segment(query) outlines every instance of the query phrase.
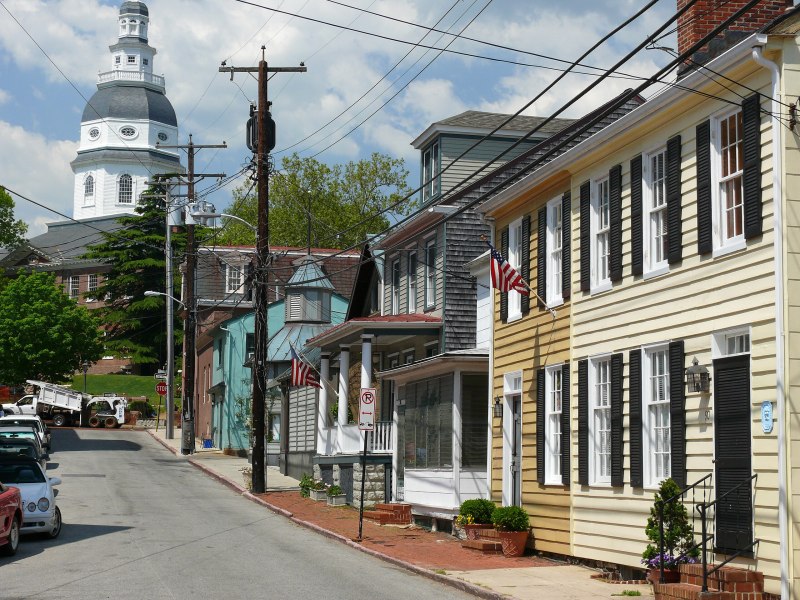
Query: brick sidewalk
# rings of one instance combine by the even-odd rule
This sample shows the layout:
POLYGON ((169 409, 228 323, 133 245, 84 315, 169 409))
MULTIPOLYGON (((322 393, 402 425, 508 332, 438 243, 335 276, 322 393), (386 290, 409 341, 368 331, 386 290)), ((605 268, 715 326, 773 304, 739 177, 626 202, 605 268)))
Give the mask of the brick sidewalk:
MULTIPOLYGON (((530 555, 516 558, 509 558, 496 554, 483 554, 477 551, 462 548, 460 541, 448 534, 430 531, 419 527, 405 527, 383 526, 364 520, 361 546, 429 570, 462 571, 506 568, 524 568, 560 565, 553 561, 530 555)), ((292 513, 293 517, 349 539, 357 538, 359 509, 351 507, 329 507, 324 503, 301 497, 298 491, 283 492, 272 492, 254 495, 267 503, 292 513)))

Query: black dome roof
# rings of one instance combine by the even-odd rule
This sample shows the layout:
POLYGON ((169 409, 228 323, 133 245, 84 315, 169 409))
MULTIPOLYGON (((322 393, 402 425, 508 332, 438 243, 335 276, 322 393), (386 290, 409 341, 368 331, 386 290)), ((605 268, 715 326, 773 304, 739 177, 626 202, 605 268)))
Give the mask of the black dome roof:
POLYGON ((164 94, 147 88, 130 86, 113 86, 99 89, 89 101, 83 113, 81 122, 93 121, 102 118, 115 118, 137 120, 149 120, 168 125, 177 126, 177 120, 174 108, 164 94))
POLYGON ((121 5, 120 10, 120 14, 128 14, 132 13, 144 15, 149 16, 148 8, 143 2, 133 1, 126 1, 121 5))

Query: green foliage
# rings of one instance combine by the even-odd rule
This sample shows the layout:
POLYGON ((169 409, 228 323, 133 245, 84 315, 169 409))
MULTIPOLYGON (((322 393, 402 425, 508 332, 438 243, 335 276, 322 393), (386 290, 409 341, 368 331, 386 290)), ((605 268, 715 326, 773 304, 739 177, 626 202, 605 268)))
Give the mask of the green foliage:
POLYGON ((27 378, 55 382, 60 382, 72 377, 74 372, 79 369, 83 360, 96 361, 102 356, 103 349, 101 341, 100 323, 96 317, 65 294, 63 288, 55 284, 55 275, 43 272, 26 273, 20 272, 17 278, 8 282, 0 293, 0 381, 12 385, 23 384, 27 378))
POLYGON ((642 555, 643 563, 652 567, 654 562, 664 561, 665 565, 669 564, 673 566, 686 562, 694 562, 693 559, 699 556, 699 548, 692 548, 695 542, 693 528, 686 507, 679 499, 665 504, 664 500, 668 500, 681 494, 681 488, 670 478, 663 481, 654 496, 654 503, 650 510, 645 530, 647 537, 652 543, 648 545, 642 555), (663 506, 664 532, 664 558, 659 558, 660 551, 659 544, 660 535, 659 526, 659 511, 663 506))
MULTIPOLYGON (((283 158, 281 170, 272 174, 269 185, 270 208, 269 223, 270 243, 274 245, 306 246, 308 242, 308 216, 310 208, 311 220, 311 242, 314 247, 343 248, 358 245, 366 239, 368 233, 377 233, 390 225, 389 217, 382 211, 399 202, 388 214, 407 215, 415 208, 415 200, 400 201, 410 191, 406 183, 408 173, 402 160, 374 152, 369 159, 329 166, 312 158, 302 158, 295 154, 283 158)), ((237 216, 254 225, 258 221, 256 191, 250 185, 234 190, 232 206, 227 212, 237 216)), ((217 237, 217 243, 233 245, 254 245, 255 239, 251 229, 233 219, 223 219, 224 228, 217 237)))
POLYGON ((471 517, 471 524, 487 524, 492 523, 492 514, 496 507, 495 503, 487 499, 472 499, 463 501, 460 507, 459 514, 465 521, 471 517))
POLYGON ((24 242, 24 236, 27 231, 27 224, 20 220, 15 220, 13 212, 15 204, 12 198, 4 188, 0 187, 0 247, 10 248, 15 248, 24 242))
POLYGON ((344 493, 343 489, 338 485, 331 485, 327 490, 327 496, 334 496, 343 495, 344 493))
POLYGON ((300 492, 302 497, 309 497, 310 493, 309 492, 314 484, 314 479, 309 474, 303 473, 299 482, 300 492))
POLYGON ((491 516, 491 521, 497 530, 511 531, 528 531, 529 527, 529 517, 526 511, 520 507, 516 506, 506 506, 495 508, 491 516))
MULTIPOLYGON (((120 218, 117 227, 103 234, 103 241, 89 247, 85 258, 102 260, 110 265, 111 269, 106 278, 91 295, 106 299, 104 308, 98 309, 107 331, 106 352, 116 356, 129 358, 138 365, 160 366, 164 362, 166 342, 165 303, 168 299, 164 296, 144 297, 145 290, 165 292, 165 202, 161 198, 144 198, 136 205, 136 214, 120 218)), ((175 271, 174 282, 181 282, 179 268, 185 252, 185 234, 176 231, 172 236, 175 271)), ((174 326, 176 349, 175 356, 180 356, 182 324, 180 311, 176 309, 174 326)), ((172 296, 180 295, 178 290, 166 290, 172 296)))
POLYGON ((327 486, 326 485, 324 481, 320 480, 315 480, 312 485, 311 488, 312 490, 319 491, 325 490, 327 486))

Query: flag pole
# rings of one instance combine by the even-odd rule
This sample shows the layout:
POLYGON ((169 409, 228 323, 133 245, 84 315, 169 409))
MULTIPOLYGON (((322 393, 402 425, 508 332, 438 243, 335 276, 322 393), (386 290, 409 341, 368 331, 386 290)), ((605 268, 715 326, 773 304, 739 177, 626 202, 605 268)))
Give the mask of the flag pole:
MULTIPOLYGON (((529 283, 520 276, 520 280, 525 286, 529 292, 534 295, 537 299, 551 314, 554 319, 556 318, 556 313, 555 309, 551 308, 547 304, 529 284, 529 283)), ((481 240, 490 245, 490 243, 486 235, 482 234, 480 236, 481 240)))

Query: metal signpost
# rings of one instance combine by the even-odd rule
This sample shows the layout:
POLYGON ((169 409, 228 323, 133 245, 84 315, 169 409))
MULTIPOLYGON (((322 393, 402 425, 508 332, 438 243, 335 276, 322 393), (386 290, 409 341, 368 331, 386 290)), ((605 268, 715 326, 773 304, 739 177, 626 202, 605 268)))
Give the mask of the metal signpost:
POLYGON ((378 391, 374 388, 361 388, 358 424, 359 422, 359 430, 364 432, 364 444, 362 460, 362 468, 361 495, 359 514, 359 524, 358 541, 362 540, 363 522, 364 500, 366 473, 366 461, 369 433, 374 431, 375 413, 375 401, 378 391))
MULTIPOLYGON (((160 414, 161 410, 161 402, 162 398, 166 395, 167 391, 167 385, 166 381, 159 381, 154 388, 159 395, 159 404, 156 416, 156 431, 158 431, 158 427, 160 414)), ((165 420, 165 428, 166 426, 166 418, 165 420)))

